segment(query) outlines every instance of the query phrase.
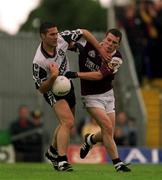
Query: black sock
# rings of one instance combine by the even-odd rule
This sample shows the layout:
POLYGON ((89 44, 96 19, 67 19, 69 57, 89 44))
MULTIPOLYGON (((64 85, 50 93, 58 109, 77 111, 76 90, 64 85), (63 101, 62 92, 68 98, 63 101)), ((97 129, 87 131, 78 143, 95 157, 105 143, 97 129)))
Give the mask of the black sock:
POLYGON ((50 148, 51 153, 57 155, 58 155, 57 149, 55 148, 51 145, 50 148))
POLYGON ((58 160, 59 162, 64 161, 68 161, 67 156, 65 155, 63 156, 58 156, 58 160))
POLYGON ((117 159, 112 159, 112 161, 114 165, 120 162, 123 162, 119 159, 121 158, 115 158, 117 159))

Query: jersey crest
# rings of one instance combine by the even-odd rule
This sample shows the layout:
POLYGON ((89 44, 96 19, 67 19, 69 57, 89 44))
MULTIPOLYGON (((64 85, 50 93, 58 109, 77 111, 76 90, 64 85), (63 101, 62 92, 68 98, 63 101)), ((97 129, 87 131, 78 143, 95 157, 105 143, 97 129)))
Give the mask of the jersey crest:
POLYGON ((96 54, 94 50, 92 50, 88 52, 88 54, 90 57, 95 58, 96 54))

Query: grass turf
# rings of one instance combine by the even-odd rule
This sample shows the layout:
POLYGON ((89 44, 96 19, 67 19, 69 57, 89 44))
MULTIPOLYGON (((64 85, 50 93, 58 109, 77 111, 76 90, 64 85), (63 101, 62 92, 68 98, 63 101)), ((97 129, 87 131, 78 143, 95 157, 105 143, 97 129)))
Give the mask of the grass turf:
POLYGON ((9 164, 1 163, 0 166, 0 180, 127 180, 125 179, 134 180, 150 180, 154 179, 157 180, 161 180, 162 178, 162 164, 155 165, 151 164, 140 165, 134 164, 130 166, 132 170, 132 172, 126 173, 116 173, 112 165, 100 165, 76 164, 73 165, 74 171, 72 172, 58 172, 54 170, 53 169, 51 165, 52 164, 44 163, 23 163, 9 164))

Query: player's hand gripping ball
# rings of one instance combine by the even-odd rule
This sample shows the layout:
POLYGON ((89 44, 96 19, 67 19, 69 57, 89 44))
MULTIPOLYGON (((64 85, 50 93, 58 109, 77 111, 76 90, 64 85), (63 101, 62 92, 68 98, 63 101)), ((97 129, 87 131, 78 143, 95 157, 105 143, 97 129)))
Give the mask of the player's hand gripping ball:
POLYGON ((71 88, 71 84, 69 79, 64 76, 58 76, 54 82, 52 89, 53 93, 57 96, 64 96, 68 94, 71 88))

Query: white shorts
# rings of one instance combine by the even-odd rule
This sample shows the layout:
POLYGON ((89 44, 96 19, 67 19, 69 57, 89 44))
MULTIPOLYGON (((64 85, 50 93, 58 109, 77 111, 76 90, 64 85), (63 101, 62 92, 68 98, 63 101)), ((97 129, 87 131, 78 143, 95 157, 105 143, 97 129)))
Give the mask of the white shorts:
POLYGON ((85 108, 88 107, 95 107, 103 109, 108 113, 116 112, 115 111, 115 103, 114 92, 112 88, 111 90, 106 92, 106 93, 101 94, 91 95, 82 96, 82 101, 85 108))

